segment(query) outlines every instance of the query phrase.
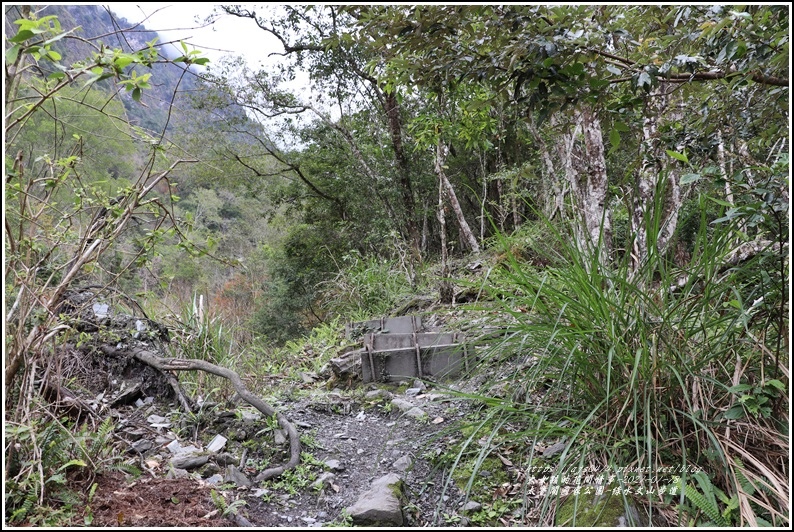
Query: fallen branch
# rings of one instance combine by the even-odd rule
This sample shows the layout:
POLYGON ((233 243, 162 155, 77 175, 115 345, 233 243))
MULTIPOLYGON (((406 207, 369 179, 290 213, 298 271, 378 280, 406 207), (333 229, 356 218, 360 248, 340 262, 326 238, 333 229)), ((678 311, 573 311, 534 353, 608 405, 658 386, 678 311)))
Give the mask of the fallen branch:
MULTIPOLYGON (((232 383, 238 395, 266 416, 270 417, 275 416, 281 428, 287 431, 290 442, 290 460, 284 465, 267 469, 255 477, 258 483, 278 476, 298 465, 301 451, 299 436, 296 429, 288 420, 265 401, 248 391, 239 375, 232 370, 220 367, 205 361, 192 359, 177 359, 161 357, 149 350, 139 347, 132 347, 128 350, 134 358, 163 372, 168 371, 201 371, 225 378, 232 383)), ((118 355, 127 349, 120 349, 110 346, 102 346, 103 352, 110 355, 118 355)))

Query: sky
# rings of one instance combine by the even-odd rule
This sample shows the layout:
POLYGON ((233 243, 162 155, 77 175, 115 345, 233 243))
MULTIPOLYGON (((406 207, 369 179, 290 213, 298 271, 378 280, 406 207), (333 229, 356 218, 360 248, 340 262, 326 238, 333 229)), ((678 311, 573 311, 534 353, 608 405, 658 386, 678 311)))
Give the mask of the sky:
POLYGON ((203 26, 202 21, 213 12, 214 3, 193 2, 183 3, 144 3, 129 2, 101 4, 107 6, 115 13, 133 23, 142 22, 147 29, 160 32, 162 42, 182 40, 199 50, 215 64, 224 55, 242 55, 251 67, 269 63, 268 54, 281 51, 280 43, 273 37, 257 27, 254 21, 225 15, 209 26, 203 26))

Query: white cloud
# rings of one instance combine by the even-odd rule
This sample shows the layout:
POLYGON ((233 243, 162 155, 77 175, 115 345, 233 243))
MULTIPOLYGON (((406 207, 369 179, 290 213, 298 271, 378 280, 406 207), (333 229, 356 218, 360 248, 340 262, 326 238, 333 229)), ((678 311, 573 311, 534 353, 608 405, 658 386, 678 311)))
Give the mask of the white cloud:
POLYGON ((159 32, 162 42, 183 40, 189 45, 199 50, 215 64, 225 55, 242 56, 252 67, 273 62, 267 57, 271 53, 281 51, 280 43, 273 37, 257 27, 253 20, 224 15, 218 17, 216 21, 209 25, 203 23, 213 12, 215 4, 198 2, 176 4, 172 3, 115 3, 105 4, 116 14, 133 23, 142 22, 146 29, 159 32))

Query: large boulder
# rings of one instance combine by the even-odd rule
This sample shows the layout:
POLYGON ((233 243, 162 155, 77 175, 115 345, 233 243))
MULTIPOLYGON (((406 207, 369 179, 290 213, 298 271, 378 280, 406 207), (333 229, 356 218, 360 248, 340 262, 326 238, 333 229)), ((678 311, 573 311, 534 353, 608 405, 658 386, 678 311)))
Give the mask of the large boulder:
POLYGON ((360 496, 356 503, 346 509, 354 524, 368 526, 403 526, 404 520, 402 509, 402 502, 404 498, 402 477, 394 473, 390 473, 373 481, 371 489, 360 496))

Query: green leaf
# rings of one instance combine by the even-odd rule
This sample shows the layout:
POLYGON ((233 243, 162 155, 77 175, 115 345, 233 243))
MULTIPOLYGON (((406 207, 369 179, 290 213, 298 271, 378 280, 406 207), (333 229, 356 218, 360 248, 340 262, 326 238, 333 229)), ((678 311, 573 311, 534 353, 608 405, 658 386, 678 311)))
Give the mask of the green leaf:
POLYGON ((20 50, 20 46, 17 44, 12 47, 7 51, 6 56, 6 65, 10 65, 16 62, 20 50))
POLYGON ((134 57, 128 54, 122 54, 114 60, 114 63, 117 68, 122 69, 132 63, 134 59, 134 57))
POLYGON ((88 465, 82 460, 76 459, 72 459, 58 468, 58 472, 59 471, 63 470, 71 466, 75 465, 76 466, 85 467, 88 465))
POLYGON ((688 158, 686 155, 672 150, 666 150, 667 154, 675 159, 688 164, 689 163, 688 158))
POLYGON ((615 75, 621 75, 622 73, 620 69, 615 66, 611 64, 607 64, 606 68, 609 72, 615 75))
POLYGON ((723 418, 730 420, 739 419, 744 417, 745 413, 744 409, 741 405, 737 405, 730 408, 730 409, 723 413, 723 418))
POLYGON ((748 384, 740 384, 727 388, 729 392, 733 393, 737 393, 745 391, 752 389, 752 386, 748 384))
POLYGON ((29 30, 23 29, 18 32, 15 36, 9 39, 9 42, 16 43, 20 43, 33 37, 35 34, 34 32, 29 30))
POLYGON ((612 150, 616 150, 619 146, 621 141, 620 134, 617 129, 613 128, 609 134, 609 140, 612 147, 612 150))
POLYGON ((141 96, 141 90, 139 87, 135 87, 132 91, 132 97, 134 101, 139 102, 140 102, 141 96))
POLYGON ((688 173, 681 176, 680 180, 680 184, 683 185, 693 183, 701 179, 702 175, 695 173, 688 173))
POLYGON ((771 379, 767 381, 766 381, 765 385, 770 385, 778 389, 779 390, 785 390, 785 386, 784 383, 779 380, 775 379, 771 379))
POLYGON ((731 203, 721 199, 708 196, 707 195, 707 199, 708 199, 719 205, 727 207, 731 207, 734 205, 731 203))

